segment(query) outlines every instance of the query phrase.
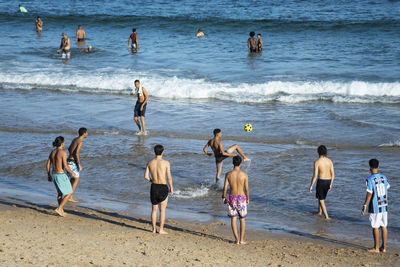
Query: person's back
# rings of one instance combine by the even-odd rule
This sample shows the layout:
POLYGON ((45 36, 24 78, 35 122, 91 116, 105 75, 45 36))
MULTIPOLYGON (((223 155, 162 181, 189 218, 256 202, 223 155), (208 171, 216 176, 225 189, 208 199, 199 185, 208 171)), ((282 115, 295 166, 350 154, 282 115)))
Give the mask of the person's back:
POLYGON ((76 40, 79 42, 81 42, 85 40, 86 36, 84 29, 83 31, 81 24, 80 26, 79 24, 78 29, 76 33, 76 40))
POLYGON ((315 163, 318 169, 319 179, 331 179, 332 177, 331 170, 333 166, 333 164, 331 160, 328 157, 324 156, 325 157, 320 157, 315 163))
POLYGON ((157 184, 166 184, 166 179, 165 177, 170 164, 169 163, 169 162, 161 158, 156 158, 152 160, 151 160, 148 164, 149 171, 152 178, 152 183, 157 184))
POLYGON ((229 188, 230 195, 243 195, 245 194, 244 189, 245 183, 247 178, 247 174, 239 169, 237 170, 235 169, 229 172, 228 172, 226 177, 228 180, 229 185, 230 189, 229 188))
POLYGON ((218 138, 218 141, 215 136, 214 138, 213 138, 209 140, 209 144, 215 156, 215 157, 219 157, 222 156, 222 152, 220 146, 221 148, 221 142, 218 138))
POLYGON ((51 152, 50 157, 51 162, 52 166, 52 173, 64 173, 64 169, 65 167, 63 163, 63 158, 66 157, 66 152, 57 148, 51 152))

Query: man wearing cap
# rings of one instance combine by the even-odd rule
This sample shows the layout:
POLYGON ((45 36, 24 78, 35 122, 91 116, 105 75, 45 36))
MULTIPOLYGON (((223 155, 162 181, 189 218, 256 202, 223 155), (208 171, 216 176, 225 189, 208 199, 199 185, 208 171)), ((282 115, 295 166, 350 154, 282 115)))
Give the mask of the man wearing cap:
POLYGON ((61 43, 59 49, 56 51, 59 53, 61 49, 62 53, 62 58, 70 58, 70 38, 68 38, 66 33, 64 32, 63 31, 62 36, 61 43))

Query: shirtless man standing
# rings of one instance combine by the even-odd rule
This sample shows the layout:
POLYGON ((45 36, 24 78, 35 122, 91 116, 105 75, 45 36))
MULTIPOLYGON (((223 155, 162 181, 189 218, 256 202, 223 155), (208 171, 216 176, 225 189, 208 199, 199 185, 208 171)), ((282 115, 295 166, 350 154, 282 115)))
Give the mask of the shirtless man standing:
POLYGON ((248 40, 248 48, 250 53, 257 52, 257 39, 253 36, 255 36, 255 32, 250 32, 250 38, 248 40))
POLYGON ((246 157, 245 155, 239 146, 239 145, 235 144, 229 147, 228 150, 224 150, 223 147, 222 143, 220 139, 222 135, 222 131, 219 129, 214 129, 213 133, 214 137, 207 142, 203 149, 204 153, 209 156, 212 156, 212 153, 208 153, 207 150, 210 146, 214 154, 216 161, 217 172, 216 177, 216 182, 218 182, 219 181, 222 170, 222 168, 223 160, 229 157, 233 157, 237 155, 232 153, 236 150, 242 157, 243 157, 244 161, 250 161, 250 158, 246 157))
POLYGON ((38 33, 41 34, 42 30, 43 22, 39 16, 38 16, 36 21, 35 22, 36 28, 38 33))
POLYGON ((74 174, 69 168, 67 164, 67 154, 63 149, 65 145, 64 139, 61 135, 55 139, 52 146, 56 147, 50 154, 46 166, 48 177, 48 181, 51 182, 53 181, 56 187, 58 194, 57 198, 59 206, 55 210, 60 216, 64 217, 66 214, 63 209, 64 206, 72 195, 72 189, 71 184, 67 176, 64 171, 64 169, 69 173, 75 178, 74 174), (52 166, 52 172, 50 171, 52 166))
POLYGON ((62 58, 70 58, 70 38, 68 38, 66 32, 62 33, 62 37, 60 46, 58 50, 57 49, 58 54, 61 50, 62 54, 62 58))
POLYGON ((247 216, 247 206, 249 203, 248 175, 244 172, 240 170, 242 160, 240 156, 234 156, 233 161, 234 169, 226 174, 225 178, 223 194, 222 196, 223 202, 228 204, 228 216, 231 217, 231 225, 232 229, 235 239, 235 244, 247 244, 244 240, 245 228, 245 219, 247 216), (238 215, 240 220, 240 240, 238 236, 237 225, 237 219, 238 215), (227 190, 229 184, 230 189, 230 193, 228 199, 225 198, 227 190))
POLYGON ((70 177, 72 186, 73 192, 70 199, 68 200, 71 202, 79 202, 73 198, 75 192, 78 184, 79 184, 80 180, 80 172, 83 170, 80 159, 80 154, 83 142, 84 139, 88 136, 88 132, 86 128, 80 128, 78 132, 79 136, 72 141, 68 149, 69 153, 69 156, 67 162, 68 166, 72 171, 74 173, 74 177, 70 177))
POLYGON ((146 134, 145 121, 144 119, 148 100, 149 100, 149 97, 145 88, 140 86, 140 82, 139 80, 135 80, 135 93, 137 97, 137 99, 134 110, 134 120, 139 129, 141 135, 142 134, 146 134), (138 117, 140 117, 141 123, 139 122, 138 117))
POLYGON ((332 188, 333 183, 335 174, 334 173, 334 169, 332 161, 327 157, 327 149, 324 145, 318 146, 319 159, 315 161, 314 166, 314 174, 310 186, 309 191, 311 194, 314 183, 318 177, 318 181, 316 187, 316 197, 319 201, 318 210, 318 215, 322 215, 322 211, 324 214, 326 219, 330 219, 327 212, 325 204, 325 199, 328 193, 332 188))
POLYGON ((78 25, 78 30, 76 32, 76 40, 77 42, 81 42, 85 41, 86 38, 85 31, 83 30, 81 25, 78 25))
POLYGON ((132 28, 132 33, 129 38, 128 41, 128 49, 130 46, 130 42, 132 41, 131 45, 131 49, 132 53, 136 53, 140 47, 138 43, 138 38, 135 27, 133 30, 132 28))
POLYGON ((158 207, 160 207, 160 225, 159 234, 168 234, 164 229, 165 217, 168 200, 168 196, 169 190, 173 195, 173 183, 170 168, 170 163, 167 161, 162 159, 164 153, 164 149, 162 145, 156 145, 154 148, 156 158, 152 160, 147 164, 144 176, 145 179, 151 182, 150 197, 152 205, 151 219, 152 221, 152 229, 153 233, 156 233, 156 227, 157 215, 158 207), (167 178, 168 182, 170 189, 166 183, 165 175, 167 178), (151 176, 150 179, 149 172, 151 176))

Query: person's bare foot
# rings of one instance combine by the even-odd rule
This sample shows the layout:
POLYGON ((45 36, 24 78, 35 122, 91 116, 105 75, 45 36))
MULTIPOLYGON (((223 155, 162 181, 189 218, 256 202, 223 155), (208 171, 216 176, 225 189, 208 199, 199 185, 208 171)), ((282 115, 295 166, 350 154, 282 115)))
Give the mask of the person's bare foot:
POLYGON ((159 232, 160 235, 166 235, 169 233, 165 232, 167 231, 161 230, 159 232))
POLYGON ((158 233, 157 232, 156 229, 153 229, 152 232, 154 234, 158 233))
POLYGON ((60 215, 58 216, 65 217, 65 212, 62 211, 57 208, 56 210, 55 208, 55 212, 58 214, 60 215))
POLYGON ((381 250, 374 248, 370 248, 372 249, 368 249, 368 252, 375 253, 379 253, 380 251, 381 250))
POLYGON ((69 202, 71 202, 75 203, 80 202, 78 200, 71 198, 70 197, 69 202))
POLYGON ((326 220, 331 220, 331 218, 329 217, 325 217, 326 220))
POLYGON ((240 244, 243 245, 247 244, 248 243, 244 241, 240 241, 240 244))
POLYGON ((386 251, 385 247, 381 246, 379 250, 381 251, 379 252, 386 253, 386 251))
POLYGON ((235 244, 238 245, 241 243, 239 241, 235 241, 235 244))

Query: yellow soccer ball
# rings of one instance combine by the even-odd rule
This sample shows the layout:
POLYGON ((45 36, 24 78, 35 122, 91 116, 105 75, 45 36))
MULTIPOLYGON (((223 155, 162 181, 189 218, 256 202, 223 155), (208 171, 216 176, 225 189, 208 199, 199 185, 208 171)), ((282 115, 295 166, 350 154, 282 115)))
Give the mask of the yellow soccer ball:
POLYGON ((246 123, 248 124, 245 124, 244 129, 246 132, 251 132, 253 129, 252 125, 250 123, 246 123))

